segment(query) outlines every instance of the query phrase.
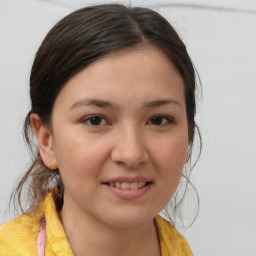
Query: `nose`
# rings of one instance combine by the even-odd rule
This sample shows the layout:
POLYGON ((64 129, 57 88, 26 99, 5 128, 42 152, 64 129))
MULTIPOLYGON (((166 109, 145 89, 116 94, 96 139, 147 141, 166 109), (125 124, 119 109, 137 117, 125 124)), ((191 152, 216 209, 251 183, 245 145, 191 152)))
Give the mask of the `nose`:
POLYGON ((114 146, 111 153, 111 157, 112 159, 115 163, 124 165, 130 168, 134 168, 139 166, 146 162, 148 162, 147 161, 149 157, 144 139, 141 133, 138 129, 134 128, 127 128, 126 126, 126 129, 122 129, 115 138, 114 146))

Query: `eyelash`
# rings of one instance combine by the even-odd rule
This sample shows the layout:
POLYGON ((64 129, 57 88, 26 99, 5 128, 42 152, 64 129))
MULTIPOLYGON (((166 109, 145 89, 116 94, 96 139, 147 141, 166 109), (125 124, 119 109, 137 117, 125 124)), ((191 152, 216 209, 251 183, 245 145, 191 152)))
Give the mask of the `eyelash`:
MULTIPOLYGON (((86 123, 90 126, 95 127, 100 127, 100 126, 108 124, 108 121, 103 117, 99 115, 91 115, 82 120, 81 123, 86 123), (92 119, 97 119, 93 121, 99 121, 99 124, 95 124, 97 125, 90 123, 94 120, 92 119), (101 124, 102 121, 104 121, 104 124, 101 124), (98 119, 100 120, 97 120, 98 119)), ((147 123, 147 125, 150 121, 152 125, 155 126, 161 126, 161 127, 166 125, 174 123, 174 120, 171 118, 167 116, 161 115, 155 115, 151 117, 147 123), (164 124, 152 124, 152 120, 155 118, 161 118, 161 123, 164 119, 165 120, 164 124)), ((160 120, 156 120, 154 121, 158 121, 160 120)))
POLYGON ((165 120, 165 123, 164 124, 156 125, 152 124, 152 125, 157 126, 163 126, 174 123, 174 120, 171 118, 167 116, 161 115, 156 115, 152 117, 148 120, 152 122, 152 119, 157 118, 162 118, 160 119, 165 120))
POLYGON ((92 115, 87 117, 80 122, 85 123, 86 123, 90 126, 96 127, 104 125, 108 123, 105 118, 99 115, 92 115), (92 125, 94 124, 88 123, 90 122, 94 119, 92 118, 99 118, 101 123, 104 119, 105 123, 104 124, 96 125, 92 125))

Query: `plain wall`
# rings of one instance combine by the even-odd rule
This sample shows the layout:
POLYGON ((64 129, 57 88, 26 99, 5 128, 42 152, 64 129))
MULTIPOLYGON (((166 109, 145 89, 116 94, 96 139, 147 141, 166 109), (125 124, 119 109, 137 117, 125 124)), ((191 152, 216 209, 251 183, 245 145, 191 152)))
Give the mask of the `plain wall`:
MULTIPOLYGON (((194 170, 192 179, 199 192, 200 200, 200 211, 196 222, 187 230, 181 229, 196 256, 236 256, 240 255, 251 256, 256 255, 256 245, 254 241, 256 236, 256 194, 254 190, 256 177, 255 163, 256 131, 256 0, 220 1, 207 0, 203 1, 188 0, 183 2, 185 6, 177 1, 118 1, 127 4, 149 6, 163 14, 174 26, 183 39, 202 79, 203 97, 199 104, 197 121, 201 130, 203 141, 203 151, 199 162, 194 170)), ((22 140, 22 123, 29 106, 28 89, 30 68, 36 51, 43 38, 50 28, 61 18, 73 10, 91 3, 101 3, 110 1, 74 1, 12 0, 8 1, 0 0, 0 113, 1 117, 0 138, 0 223, 9 220, 12 216, 5 211, 14 182, 29 164, 29 154, 22 140)))

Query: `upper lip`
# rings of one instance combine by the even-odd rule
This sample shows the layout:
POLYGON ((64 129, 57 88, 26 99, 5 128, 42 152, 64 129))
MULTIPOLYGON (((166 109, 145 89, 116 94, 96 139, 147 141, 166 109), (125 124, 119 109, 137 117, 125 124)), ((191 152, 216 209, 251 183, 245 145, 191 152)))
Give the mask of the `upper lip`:
POLYGON ((132 183, 137 182, 152 182, 152 179, 145 177, 140 176, 136 177, 119 177, 108 179, 103 181, 102 183, 107 183, 124 182, 132 183))

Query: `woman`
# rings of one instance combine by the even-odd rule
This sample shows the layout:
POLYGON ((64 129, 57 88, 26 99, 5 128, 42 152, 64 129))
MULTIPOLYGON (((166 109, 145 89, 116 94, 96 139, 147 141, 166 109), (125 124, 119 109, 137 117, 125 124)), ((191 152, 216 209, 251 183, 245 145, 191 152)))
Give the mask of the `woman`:
POLYGON ((73 12, 56 24, 46 36, 36 55, 31 72, 30 84, 31 109, 26 118, 24 131, 27 142, 32 145, 30 131, 31 127, 37 139, 36 156, 30 168, 19 183, 16 192, 20 201, 24 185, 28 184, 27 195, 30 199, 29 209, 22 215, 3 225, 0 230, 0 247, 1 255, 112 255, 154 256, 165 255, 193 255, 186 241, 172 225, 158 215, 171 199, 177 189, 182 173, 183 167, 189 160, 191 147, 193 143, 195 127, 195 72, 185 47, 177 34, 168 22, 154 11, 144 8, 129 8, 118 4, 87 7, 73 12))

